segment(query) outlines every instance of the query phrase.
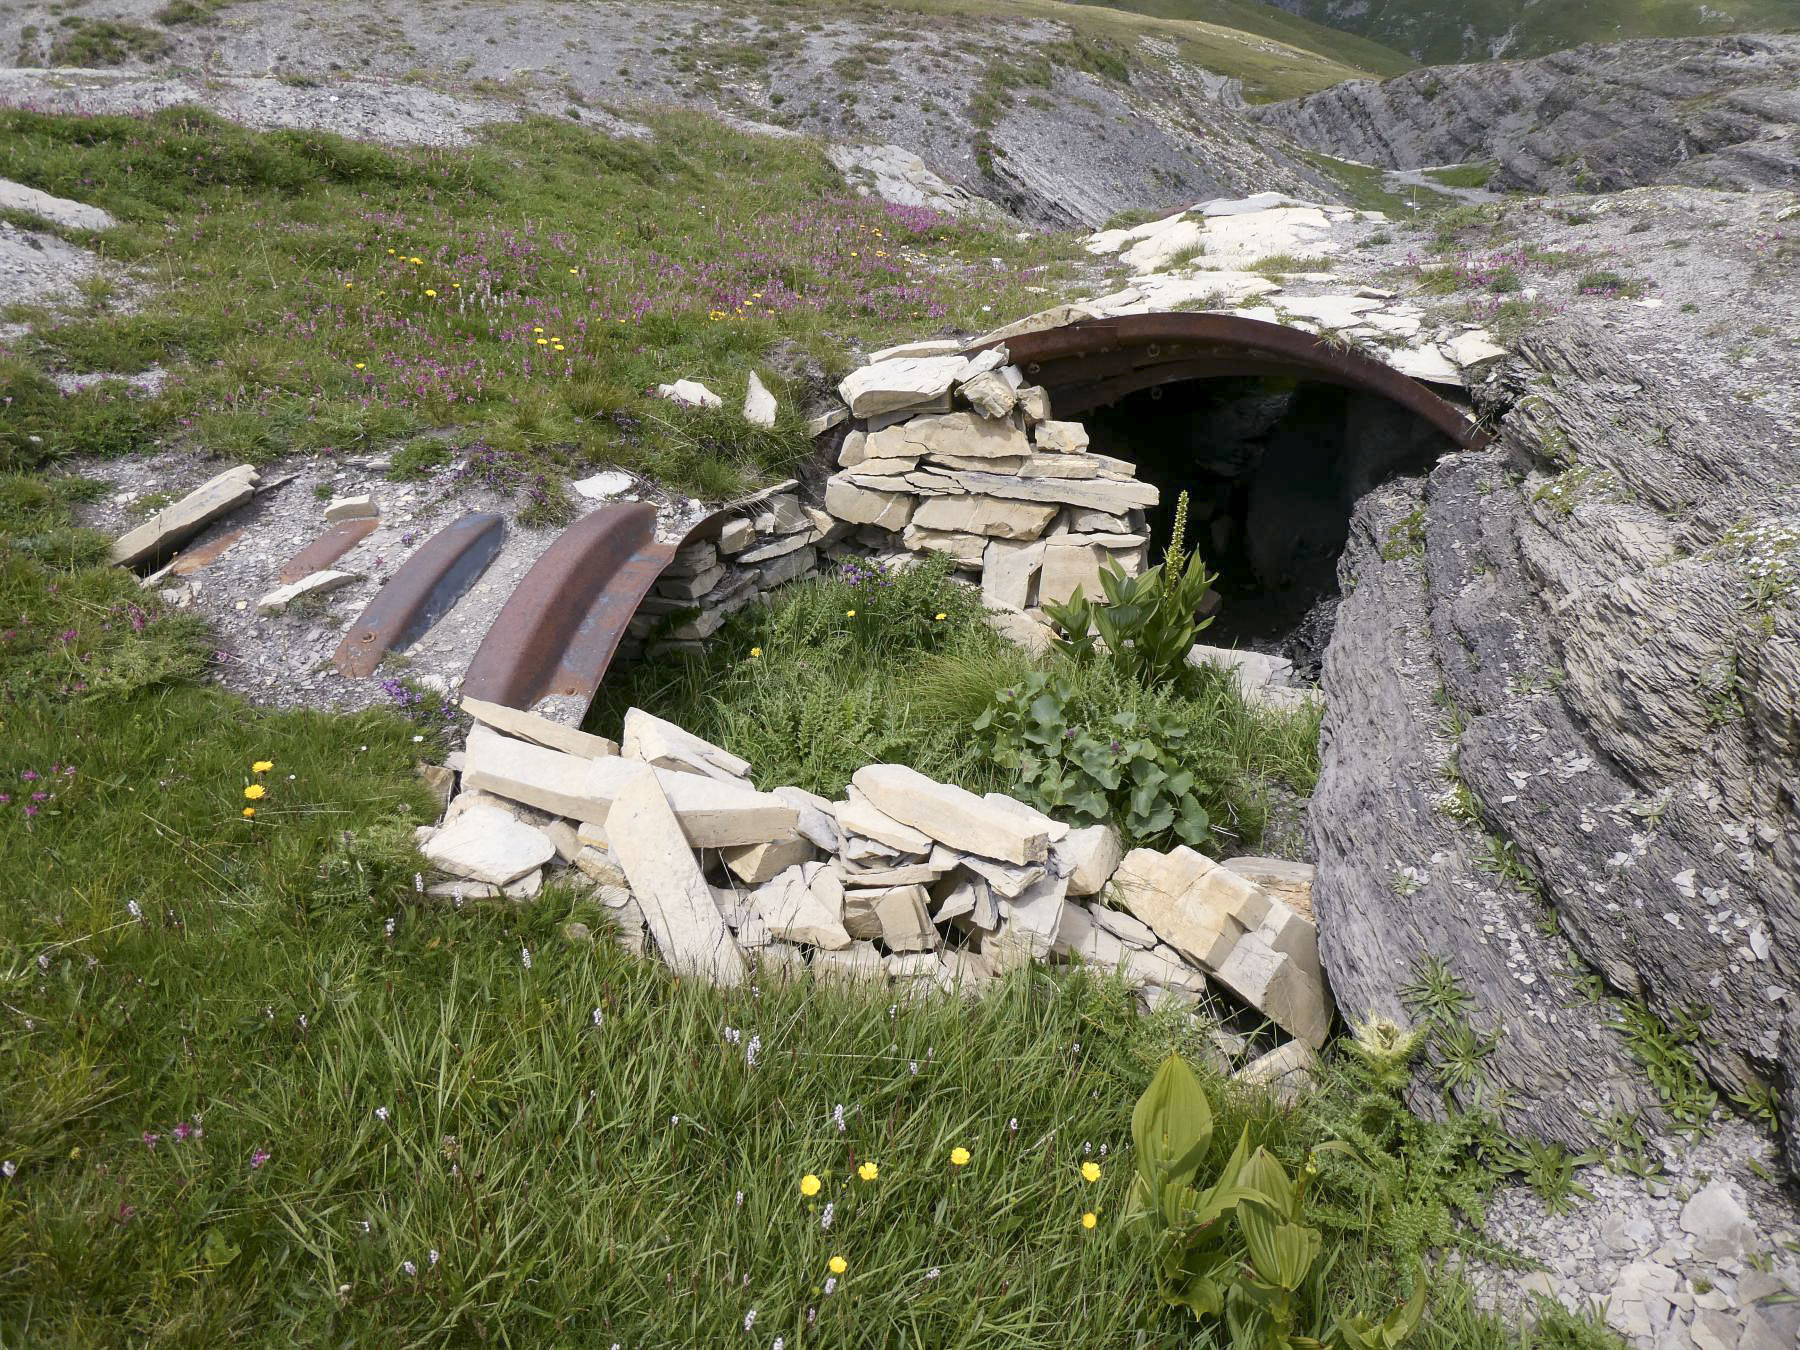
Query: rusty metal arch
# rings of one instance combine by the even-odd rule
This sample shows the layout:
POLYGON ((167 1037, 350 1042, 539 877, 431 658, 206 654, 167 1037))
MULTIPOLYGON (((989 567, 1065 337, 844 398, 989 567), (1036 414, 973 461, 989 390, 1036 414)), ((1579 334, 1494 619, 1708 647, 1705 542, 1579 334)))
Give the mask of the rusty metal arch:
POLYGON ((988 347, 1002 346, 1030 382, 1047 388, 1055 415, 1073 418, 1139 390, 1186 380, 1247 375, 1291 377, 1333 384, 1381 395, 1408 409, 1464 448, 1479 448, 1489 439, 1465 412, 1418 381, 1377 360, 1300 329, 1227 315, 1195 312, 1168 312, 1081 321, 983 344, 988 347))

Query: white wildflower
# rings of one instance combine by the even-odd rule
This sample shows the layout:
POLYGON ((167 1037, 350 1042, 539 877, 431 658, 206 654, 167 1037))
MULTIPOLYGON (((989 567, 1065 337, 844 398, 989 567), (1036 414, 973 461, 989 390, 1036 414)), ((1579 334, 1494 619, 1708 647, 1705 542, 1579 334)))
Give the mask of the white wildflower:
POLYGON ((385 1106, 378 1106, 374 1114, 379 1121, 386 1122, 390 1119, 389 1109, 385 1106))

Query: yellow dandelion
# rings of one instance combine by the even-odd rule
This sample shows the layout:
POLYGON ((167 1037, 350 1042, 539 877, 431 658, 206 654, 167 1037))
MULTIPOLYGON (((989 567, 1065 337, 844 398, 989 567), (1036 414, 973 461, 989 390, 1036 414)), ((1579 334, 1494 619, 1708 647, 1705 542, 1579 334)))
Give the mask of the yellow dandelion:
POLYGON ((960 1167, 967 1165, 971 1159, 970 1151, 965 1147, 957 1146, 950 1152, 950 1161, 953 1166, 960 1167))
POLYGON ((563 344, 557 343, 559 344, 554 344, 554 350, 558 352, 562 352, 566 350, 563 344))
POLYGON ((1101 1168, 1096 1162, 1086 1161, 1081 1165, 1080 1172, 1083 1179, 1090 1183, 1097 1182, 1101 1176, 1101 1168))
POLYGON ((541 327, 534 327, 531 331, 535 334, 542 334, 545 330, 541 327))
POLYGON ((874 1182, 879 1176, 879 1166, 870 1160, 860 1165, 858 1169, 858 1176, 865 1182, 874 1182))
POLYGON ((346 289, 349 289, 353 288, 353 282, 348 282, 344 283, 346 289))
POLYGON ((1097 1226, 1097 1215, 1090 1211, 1082 1214, 1080 1221, 1082 1227, 1086 1230, 1091 1230, 1097 1226))
POLYGON ((248 806, 242 809, 242 814, 245 819, 254 819, 257 813, 256 808, 248 806))
POLYGON ((428 288, 424 292, 425 296, 429 298, 435 298, 437 295, 437 290, 428 288))
POLYGON ((568 270, 571 275, 578 274, 578 269, 574 267, 570 267, 568 270))
POLYGON ((396 254, 396 250, 392 248, 388 248, 387 252, 389 256, 393 256, 396 254))
POLYGON ((262 799, 266 794, 266 790, 262 784, 250 784, 243 789, 243 796, 247 799, 253 801, 262 799))
POLYGON ((821 1180, 814 1174, 809 1173, 803 1176, 799 1184, 803 1196, 810 1197, 816 1196, 821 1188, 821 1180))
POLYGON ((939 612, 934 615, 934 621, 943 621, 947 619, 947 614, 943 612, 939 612))
POLYGON ((454 280, 451 284, 453 289, 460 289, 460 282, 454 282, 454 280))
POLYGON ((832 1256, 828 1262, 828 1268, 833 1275, 843 1275, 847 1269, 847 1260, 840 1256, 832 1256))
POLYGON ((355 369, 359 371, 365 369, 366 362, 357 362, 354 366, 355 369))
POLYGON ((850 618, 854 618, 858 612, 854 609, 850 609, 846 611, 846 616, 850 618))
POLYGON ((760 658, 763 653, 763 649, 759 646, 753 646, 750 650, 749 654, 751 658, 760 658))
POLYGON ((851 251, 850 256, 854 258, 859 256, 858 251, 851 251))
POLYGON ((416 256, 408 257, 408 262, 413 265, 423 265, 423 259, 416 256))
POLYGON ((256 773, 265 773, 271 771, 274 767, 273 761, 265 760, 258 760, 252 764, 252 771, 256 773))
POLYGON ((536 345, 549 345, 547 339, 543 338, 538 338, 536 341, 536 345))

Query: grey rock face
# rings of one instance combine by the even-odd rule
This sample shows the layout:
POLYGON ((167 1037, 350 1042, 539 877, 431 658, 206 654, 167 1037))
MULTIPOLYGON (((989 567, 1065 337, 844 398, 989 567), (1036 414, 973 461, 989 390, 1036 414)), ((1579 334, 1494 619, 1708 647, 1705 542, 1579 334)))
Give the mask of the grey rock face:
POLYGON ((1250 115, 1312 147, 1338 156, 1399 169, 1488 160, 1499 165, 1489 186, 1498 189, 1609 191, 1661 182, 1728 187, 1796 187, 1800 174, 1800 36, 1745 36, 1719 39, 1645 40, 1581 47, 1532 60, 1426 68, 1383 82, 1355 80, 1309 96, 1254 109, 1250 115))
POLYGON ((1442 460, 1422 488, 1426 543, 1421 557, 1384 560, 1375 543, 1410 504, 1391 490, 1364 501, 1344 563, 1347 596, 1325 664, 1328 745, 1311 824, 1320 862, 1314 890, 1326 963, 1345 1011, 1394 1011, 1410 965, 1434 955, 1458 973, 1499 1035, 1486 1076, 1515 1089, 1520 1120, 1572 1143, 1593 1138, 1592 1114, 1651 1106, 1606 1011, 1575 988, 1582 961, 1669 1026, 1699 1024, 1688 1050, 1723 1089, 1797 1093, 1792 1011, 1800 991, 1800 622, 1787 538, 1800 453, 1792 430, 1692 373, 1665 375, 1594 327, 1565 318, 1521 340, 1521 355, 1476 394, 1500 428, 1494 448, 1442 460), (1477 849, 1493 848, 1435 800, 1456 728, 1455 767, 1490 830, 1535 874, 1543 900, 1513 890, 1471 864, 1477 849))

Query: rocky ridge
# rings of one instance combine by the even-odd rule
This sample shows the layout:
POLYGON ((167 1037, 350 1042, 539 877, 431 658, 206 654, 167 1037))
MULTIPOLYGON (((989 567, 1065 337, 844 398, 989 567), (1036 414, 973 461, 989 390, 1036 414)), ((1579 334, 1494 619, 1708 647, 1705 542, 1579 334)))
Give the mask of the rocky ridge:
POLYGON ((1496 164, 1490 187, 1541 192, 1606 192, 1658 183, 1735 188, 1794 188, 1800 178, 1800 36, 1767 35, 1712 39, 1644 40, 1582 47, 1530 60, 1425 68, 1382 82, 1361 80, 1250 111, 1253 117, 1318 151, 1399 170, 1488 160, 1496 164))

